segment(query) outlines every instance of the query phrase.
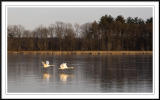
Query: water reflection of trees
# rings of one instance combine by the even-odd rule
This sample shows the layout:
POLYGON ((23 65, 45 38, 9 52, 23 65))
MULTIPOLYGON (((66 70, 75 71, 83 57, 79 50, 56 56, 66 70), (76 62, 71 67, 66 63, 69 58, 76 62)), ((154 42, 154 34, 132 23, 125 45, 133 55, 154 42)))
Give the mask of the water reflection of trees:
MULTIPOLYGON (((105 63, 106 67, 102 67, 104 68, 102 71, 102 78, 101 83, 108 83, 106 84, 101 84, 103 91, 114 92, 137 92, 142 90, 138 88, 143 88, 141 87, 145 85, 144 84, 147 80, 151 85, 152 79, 152 65, 150 64, 146 64, 146 61, 143 60, 147 59, 141 55, 142 56, 135 56, 131 55, 133 56, 117 56, 109 57, 105 63), (137 90, 138 89, 140 90, 137 90)), ((153 61, 148 61, 151 62, 153 61)))
MULTIPOLYGON (((82 64, 81 65, 77 70, 76 72, 77 74, 76 80, 78 85, 79 84, 81 83, 81 80, 83 84, 83 82, 87 82, 87 83, 86 85, 95 83, 95 84, 99 83, 100 76, 102 67, 100 61, 101 60, 99 56, 86 55, 88 56, 84 56, 82 60, 81 58, 81 61, 78 61, 82 64)), ((85 83, 84 84, 85 86, 85 83)))
POLYGON ((41 69, 39 62, 39 57, 34 55, 17 54, 9 54, 8 57, 8 63, 9 61, 8 65, 9 63, 8 68, 8 74, 9 78, 16 80, 18 80, 22 78, 27 78, 27 76, 35 76, 39 77, 40 72, 41 73, 40 69, 41 69))
MULTIPOLYGON (((81 70, 79 69, 77 73, 78 73, 77 80, 77 85, 80 79, 81 80, 88 82, 83 84, 85 85, 92 84, 99 84, 100 87, 102 92, 136 92, 141 91, 145 92, 145 86, 147 83, 149 87, 152 87, 152 61, 151 56, 143 55, 104 55, 100 56, 88 56, 83 60, 88 62, 86 64, 85 62, 81 68, 81 70)), ((146 90, 149 91, 151 90, 146 90)))

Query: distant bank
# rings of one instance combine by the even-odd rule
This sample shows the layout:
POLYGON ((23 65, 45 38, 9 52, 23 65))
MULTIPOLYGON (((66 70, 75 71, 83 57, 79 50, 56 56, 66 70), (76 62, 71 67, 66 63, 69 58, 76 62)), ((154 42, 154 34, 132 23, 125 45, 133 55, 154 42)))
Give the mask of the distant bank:
POLYGON ((98 55, 106 55, 104 54, 109 55, 129 55, 144 54, 152 54, 152 51, 8 51, 8 53, 15 53, 30 54, 53 54, 57 55, 70 54, 74 54, 79 55, 83 54, 98 55))

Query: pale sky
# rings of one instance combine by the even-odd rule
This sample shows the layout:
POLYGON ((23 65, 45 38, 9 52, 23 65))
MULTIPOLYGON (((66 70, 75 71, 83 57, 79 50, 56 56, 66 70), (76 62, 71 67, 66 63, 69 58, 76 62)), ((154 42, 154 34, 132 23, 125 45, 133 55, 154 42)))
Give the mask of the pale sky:
POLYGON ((105 15, 105 14, 110 15, 115 18, 116 17, 119 15, 123 15, 125 19, 126 18, 130 16, 131 17, 137 17, 141 18, 145 20, 148 18, 152 17, 152 8, 146 7, 145 8, 141 7, 127 8, 128 7, 120 8, 115 7, 97 8, 86 8, 88 7, 81 8, 75 7, 77 8, 67 8, 63 7, 59 8, 27 8, 23 7, 21 8, 11 7, 13 8, 8 8, 8 25, 19 25, 19 24, 25 27, 25 29, 27 29, 32 30, 41 25, 47 26, 56 22, 57 21, 61 21, 63 22, 75 24, 75 23, 82 24, 89 22, 98 21, 99 21, 101 17, 105 15))

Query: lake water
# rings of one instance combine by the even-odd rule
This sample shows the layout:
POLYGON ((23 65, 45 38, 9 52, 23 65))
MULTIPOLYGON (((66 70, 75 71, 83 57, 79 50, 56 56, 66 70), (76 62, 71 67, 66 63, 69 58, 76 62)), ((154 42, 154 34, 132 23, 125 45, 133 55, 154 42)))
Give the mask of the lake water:
POLYGON ((48 93, 46 92, 53 93, 122 93, 126 92, 133 93, 152 93, 152 55, 51 55, 47 54, 43 55, 35 54, 8 54, 8 93, 18 93, 16 92, 24 93, 48 93), (68 66, 73 66, 74 70, 63 72, 58 71, 59 65, 64 62, 66 62, 68 66), (52 64, 56 65, 56 66, 45 69, 42 66, 41 62, 47 60, 52 64))

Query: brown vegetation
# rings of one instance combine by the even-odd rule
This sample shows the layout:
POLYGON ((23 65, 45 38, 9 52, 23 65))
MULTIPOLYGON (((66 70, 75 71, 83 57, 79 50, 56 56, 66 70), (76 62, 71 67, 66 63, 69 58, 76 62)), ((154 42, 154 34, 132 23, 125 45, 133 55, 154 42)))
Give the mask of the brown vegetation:
POLYGON ((152 54, 152 51, 8 51, 8 53, 14 53, 18 54, 16 53, 20 54, 18 53, 27 54, 46 54, 61 55, 67 55, 71 54, 80 55, 86 54, 93 55, 129 55, 144 54, 152 54))

